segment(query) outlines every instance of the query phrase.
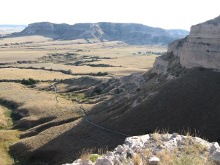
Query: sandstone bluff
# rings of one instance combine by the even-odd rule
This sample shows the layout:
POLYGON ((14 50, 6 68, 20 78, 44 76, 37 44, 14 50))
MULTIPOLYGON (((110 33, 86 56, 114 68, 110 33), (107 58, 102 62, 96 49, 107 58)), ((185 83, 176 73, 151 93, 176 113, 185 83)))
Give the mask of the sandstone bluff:
POLYGON ((170 42, 176 39, 184 37, 188 35, 188 31, 175 29, 173 30, 167 30, 159 28, 156 28, 140 24, 128 23, 110 23, 106 22, 94 23, 80 23, 72 25, 64 24, 55 24, 47 22, 42 22, 36 23, 29 24, 27 28, 20 32, 10 35, 15 37, 22 36, 39 35, 55 39, 64 40, 86 39, 89 43, 92 39, 100 42, 107 41, 122 41, 128 44, 139 45, 151 44, 154 45, 159 44, 166 45, 170 42))
MULTIPOLYGON (((171 53, 178 58, 181 65, 186 68, 191 68, 200 67, 210 69, 216 69, 216 70, 220 69, 220 16, 219 16, 214 19, 207 21, 203 23, 192 26, 190 32, 189 36, 183 39, 174 41, 174 42, 169 45, 168 49, 168 53, 171 53)), ((155 68, 159 68, 160 72, 166 72, 167 66, 169 61, 160 57, 159 57, 156 62, 155 64, 155 68)))

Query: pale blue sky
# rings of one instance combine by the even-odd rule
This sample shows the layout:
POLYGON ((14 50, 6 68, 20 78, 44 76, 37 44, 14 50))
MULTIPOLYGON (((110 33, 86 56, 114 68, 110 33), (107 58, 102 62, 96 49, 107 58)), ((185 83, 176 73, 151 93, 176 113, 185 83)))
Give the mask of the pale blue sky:
POLYGON ((146 25, 168 29, 184 29, 189 30, 190 26, 216 17, 220 14, 220 0, 184 0, 180 1, 176 0, 0 0, 1 4, 0 15, 0 24, 29 24, 29 23, 45 21, 56 23, 67 23, 69 24, 91 22, 111 22, 134 23, 141 23, 146 25))

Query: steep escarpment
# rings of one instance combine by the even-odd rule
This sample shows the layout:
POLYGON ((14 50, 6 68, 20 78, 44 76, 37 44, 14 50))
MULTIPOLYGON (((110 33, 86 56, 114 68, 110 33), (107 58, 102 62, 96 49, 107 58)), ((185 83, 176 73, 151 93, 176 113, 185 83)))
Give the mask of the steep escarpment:
MULTIPOLYGON (((182 39, 178 40, 175 41, 170 44, 169 45, 167 54, 171 54, 172 55, 177 59, 176 63, 178 63, 183 67, 188 69, 201 67, 202 68, 218 70, 220 69, 220 16, 216 17, 216 18, 197 25, 192 26, 191 29, 190 34, 186 37, 182 39)), ((164 58, 166 56, 160 56, 162 57, 158 57, 154 65, 153 71, 157 73, 166 73, 167 71, 167 67, 170 59, 164 58)))
POLYGON ((199 131, 201 135, 211 140, 220 140, 220 128, 216 125, 220 125, 219 117, 220 113, 219 109, 220 105, 218 99, 220 95, 219 89, 220 75, 217 71, 220 61, 218 61, 220 54, 219 48, 220 44, 219 38, 220 28, 218 21, 219 17, 209 21, 193 26, 189 36, 183 39, 175 41, 169 45, 168 52, 157 59, 152 70, 138 77, 134 78, 134 76, 129 78, 124 85, 117 85, 118 93, 114 98, 105 104, 97 106, 90 118, 101 123, 104 126, 124 133, 130 135, 142 134, 152 132, 156 129, 164 129, 173 132, 179 132, 188 129, 199 131), (131 82, 137 82, 136 83, 131 84, 131 82), (126 89, 130 86, 130 90, 126 89), (210 27, 207 30, 206 26, 210 27), (200 36, 199 38, 193 36, 200 36))
POLYGON ((177 42, 173 45, 177 44, 174 49, 170 47, 169 51, 174 53, 174 55, 179 56, 181 65, 187 68, 201 67, 205 68, 220 69, 220 46, 219 48, 220 42, 220 16, 216 17, 216 18, 200 24, 192 26, 191 29, 189 36, 187 37, 186 38, 184 42, 180 41, 175 41, 177 42))
POLYGON ((18 36, 36 35, 40 35, 51 38, 56 39, 66 40, 83 39, 94 39, 100 41, 122 41, 129 44, 141 45, 148 44, 161 44, 165 45, 174 40, 188 35, 188 32, 184 30, 165 30, 160 28, 156 28, 140 24, 126 23, 109 23, 105 22, 95 23, 80 23, 72 25, 64 24, 55 24, 47 22, 43 22, 39 23, 35 23, 31 24, 21 32, 12 34, 11 37, 18 36))

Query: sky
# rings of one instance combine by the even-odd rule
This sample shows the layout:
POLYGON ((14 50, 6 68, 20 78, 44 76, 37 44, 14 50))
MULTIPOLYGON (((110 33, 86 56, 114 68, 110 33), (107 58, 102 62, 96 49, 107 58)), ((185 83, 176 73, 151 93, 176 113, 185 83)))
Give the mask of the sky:
POLYGON ((45 21, 55 23, 69 23, 67 24, 84 23, 108 22, 123 23, 140 23, 145 25, 167 29, 181 29, 190 30, 191 25, 197 24, 216 17, 220 15, 220 0, 146 0, 0 0, 1 9, 0 10, 0 24, 23 24, 25 25, 36 22, 41 22, 45 21))

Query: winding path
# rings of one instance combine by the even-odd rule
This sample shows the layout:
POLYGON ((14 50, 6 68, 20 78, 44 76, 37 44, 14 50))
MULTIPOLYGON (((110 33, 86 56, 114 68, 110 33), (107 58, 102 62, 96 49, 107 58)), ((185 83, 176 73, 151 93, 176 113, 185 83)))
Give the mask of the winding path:
POLYGON ((87 116, 85 109, 81 106, 83 105, 79 105, 80 110, 82 111, 85 116, 86 122, 98 128, 112 133, 118 135, 128 137, 132 135, 129 135, 116 131, 106 128, 100 125, 95 123, 90 120, 89 121, 88 114, 87 116))
MULTIPOLYGON (((128 137, 132 135, 129 135, 116 131, 106 128, 100 125, 95 123, 90 120, 89 121, 88 115, 87 115, 85 110, 82 105, 78 105, 78 106, 83 113, 85 117, 86 122, 98 128, 112 133, 118 135, 128 137)), ((57 93, 56 83, 55 81, 52 85, 52 89, 53 88, 55 93, 57 93)), ((59 102, 57 98, 56 96, 56 101, 59 102)))

